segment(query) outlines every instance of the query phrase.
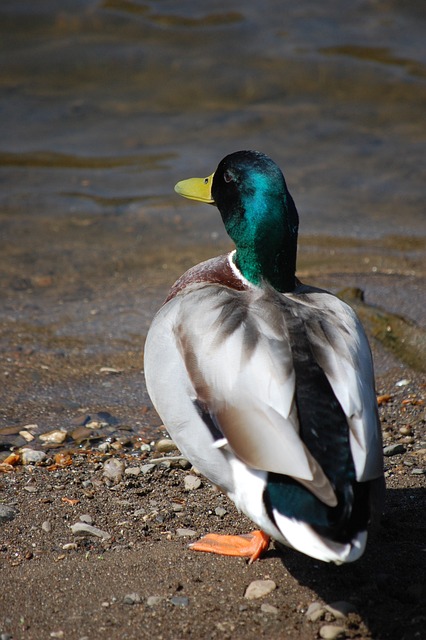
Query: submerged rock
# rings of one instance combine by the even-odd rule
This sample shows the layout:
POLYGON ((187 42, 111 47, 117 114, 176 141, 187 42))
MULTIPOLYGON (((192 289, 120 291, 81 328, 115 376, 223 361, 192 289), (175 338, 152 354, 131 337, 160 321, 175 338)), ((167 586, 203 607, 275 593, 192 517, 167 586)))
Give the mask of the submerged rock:
POLYGON ((62 444, 65 440, 67 436, 67 432, 61 429, 57 429, 40 435, 39 438, 44 444, 62 444))

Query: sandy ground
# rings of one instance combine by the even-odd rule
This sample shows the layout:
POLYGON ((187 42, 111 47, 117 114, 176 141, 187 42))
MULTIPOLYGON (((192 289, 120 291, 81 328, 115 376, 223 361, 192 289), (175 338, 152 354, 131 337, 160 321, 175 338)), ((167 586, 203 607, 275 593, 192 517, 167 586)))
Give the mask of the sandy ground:
POLYGON ((396 378, 389 374, 378 381, 379 394, 391 396, 380 407, 385 445, 401 444, 402 452, 385 458, 388 490, 382 523, 372 535, 365 556, 357 563, 339 567, 326 565, 288 549, 271 548, 261 560, 249 566, 244 559, 226 558, 190 551, 186 544, 207 531, 240 532, 251 530, 252 524, 235 511, 233 505, 204 478, 198 488, 185 489, 185 476, 197 477, 188 465, 172 460, 146 467, 153 459, 177 454, 162 454, 132 438, 102 452, 96 447, 47 448, 48 457, 37 466, 18 464, 0 475, 1 505, 12 507, 11 520, 1 523, 2 586, 0 600, 0 630, 2 639, 95 638, 317 638, 328 625, 342 627, 341 638, 420 639, 426 624, 424 612, 424 547, 425 517, 424 500, 426 444, 424 440, 424 378, 408 370, 399 370, 396 378), (310 603, 330 604, 341 600, 352 605, 353 612, 338 620, 326 609, 315 622, 305 615, 310 603), (249 600, 244 595, 249 583, 256 580, 273 580, 277 588, 259 599, 249 600), (82 517, 109 536, 75 535, 70 528, 82 517), (105 465, 112 457, 122 463, 116 479, 105 478, 105 465), (397 387, 401 379, 408 383, 397 387))

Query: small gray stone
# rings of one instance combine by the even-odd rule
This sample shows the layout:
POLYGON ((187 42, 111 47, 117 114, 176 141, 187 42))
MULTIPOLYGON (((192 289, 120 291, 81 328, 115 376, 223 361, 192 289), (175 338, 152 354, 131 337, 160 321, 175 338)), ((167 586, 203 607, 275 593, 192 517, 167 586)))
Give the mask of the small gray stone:
POLYGON ((411 475, 424 475, 425 473, 425 469, 419 468, 415 468, 411 470, 411 475))
POLYGON ((80 521, 90 525, 93 524, 93 518, 88 514, 83 514, 79 516, 79 519, 80 521))
POLYGON ((326 640, 336 640, 339 638, 344 638, 346 634, 345 632, 345 628, 340 626, 330 625, 324 625, 320 628, 319 633, 320 637, 326 640))
POLYGON ((138 476, 141 472, 141 468, 139 467, 129 467, 125 469, 125 475, 130 476, 134 476, 134 477, 138 476))
POLYGON ((159 604, 165 599, 160 596, 149 596, 146 601, 147 606, 151 607, 159 605, 159 604))
POLYGON ((48 521, 44 521, 41 526, 42 530, 46 533, 50 533, 52 529, 51 523, 48 521))
POLYGON ((356 613, 356 607, 352 603, 344 601, 337 601, 325 606, 326 610, 330 612, 336 619, 340 619, 344 618, 351 613, 356 613))
POLYGON ((170 600, 171 603, 176 606, 186 607, 189 603, 189 598, 185 596, 173 596, 170 600))
POLYGON ((0 524, 13 520, 17 514, 17 511, 12 507, 8 505, 2 504, 0 504, 0 524))
POLYGON ((278 608, 272 605, 267 603, 263 603, 261 606, 261 610, 263 613, 270 614, 274 614, 274 615, 278 614, 278 608))
POLYGON ((191 529, 185 528, 179 528, 177 529, 176 530, 176 535, 180 537, 196 537, 197 535, 197 531, 191 529))
POLYGON ((78 547, 76 543, 66 543, 62 545, 62 549, 67 551, 72 550, 76 550, 78 547))
POLYGON ((406 449, 405 448, 402 444, 399 444, 395 443, 384 447, 383 451, 383 455, 388 457, 404 453, 406 449))
POLYGON ((110 538, 111 536, 110 534, 98 528, 86 523, 82 522, 78 522, 71 526, 71 530, 74 535, 89 535, 99 537, 105 540, 110 538))
POLYGON ((172 440, 167 438, 164 438, 157 441, 155 447, 156 451, 163 453, 169 453, 177 450, 177 446, 176 445, 172 440))
POLYGON ((151 473, 156 466, 155 464, 149 463, 148 464, 142 465, 140 468, 142 474, 145 475, 151 473))
POLYGON ((272 580, 255 580, 250 583, 245 592, 244 597, 250 600, 259 598, 264 596, 270 593, 276 589, 276 583, 272 580))
POLYGON ((199 477, 191 475, 187 475, 184 479, 184 488, 186 491, 190 491, 198 489, 201 485, 201 481, 199 477))
POLYGON ((132 605, 141 603, 141 596, 136 592, 128 594, 123 597, 123 604, 132 605))
POLYGON ((215 509, 215 513, 218 517, 223 518, 227 513, 226 509, 225 509, 222 507, 216 507, 215 509))
POLYGON ((118 484, 122 479, 123 474, 125 465, 123 461, 116 458, 111 458, 104 463, 103 468, 104 468, 103 475, 106 478, 110 480, 115 484, 118 484))
POLYGON ((23 487, 23 489, 29 493, 36 493, 37 491, 37 487, 33 485, 28 485, 23 487))
POLYGON ((314 622, 323 618, 325 614, 325 609, 321 603, 317 602, 312 602, 309 606, 305 614, 305 615, 309 621, 314 622))

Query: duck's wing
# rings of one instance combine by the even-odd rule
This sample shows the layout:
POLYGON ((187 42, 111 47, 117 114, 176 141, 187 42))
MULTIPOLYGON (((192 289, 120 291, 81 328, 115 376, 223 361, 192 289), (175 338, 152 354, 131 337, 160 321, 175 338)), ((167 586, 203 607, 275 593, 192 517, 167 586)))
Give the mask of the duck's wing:
MULTIPOLYGON (((321 315, 321 310, 311 311, 306 298, 303 303, 269 290, 251 289, 243 292, 215 285, 200 285, 192 288, 168 302, 159 313, 151 330, 156 341, 164 344, 170 366, 179 365, 176 369, 178 386, 186 389, 192 404, 214 437, 213 447, 225 447, 250 467, 293 477, 306 486, 326 504, 334 507, 337 501, 331 484, 300 435, 299 410, 296 400, 296 374, 295 357, 300 358, 293 346, 298 343, 297 325, 291 320, 300 318, 314 350, 326 368, 325 372, 340 402, 341 397, 348 420, 354 422, 351 444, 361 462, 356 466, 367 468, 369 427, 360 426, 365 417, 364 383, 355 384, 357 363, 351 348, 343 349, 344 337, 322 338, 311 315, 321 315), (352 384, 354 388, 347 398, 346 384, 352 384), (340 344, 340 354, 333 355, 336 344, 340 344), (343 365, 339 362, 341 358, 348 360, 343 365)), ((340 313, 344 314, 352 334, 357 320, 337 300, 340 313)), ((299 362, 299 376, 304 374, 304 367, 310 368, 310 356, 304 347, 301 358, 306 358, 305 364, 299 362)), ((196 438, 189 420, 185 426, 189 438, 196 438)), ((317 389, 311 388, 311 403, 315 406, 317 389)), ((319 307, 325 304, 323 298, 316 302, 319 307)), ((161 361, 161 367, 169 367, 168 363, 161 361)), ((184 433, 179 425, 180 437, 184 433)), ((331 314, 336 315, 336 307, 331 314)))
POLYGON ((363 328, 356 314, 350 306, 328 292, 302 285, 299 292, 285 296, 297 305, 292 309, 303 323, 313 357, 324 372, 347 419, 350 430, 350 446, 356 472, 356 479, 360 482, 375 479, 383 475, 382 439, 377 406, 373 365, 370 347, 363 328))

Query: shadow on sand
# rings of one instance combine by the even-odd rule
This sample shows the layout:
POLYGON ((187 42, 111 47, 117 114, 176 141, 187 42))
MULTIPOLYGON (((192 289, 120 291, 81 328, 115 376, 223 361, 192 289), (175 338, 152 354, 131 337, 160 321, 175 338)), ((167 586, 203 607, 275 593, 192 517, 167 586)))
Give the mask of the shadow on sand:
POLYGON ((421 489, 387 490, 385 509, 381 523, 371 535, 364 556, 357 562, 340 566, 322 563, 312 563, 312 559, 286 549, 283 564, 298 582, 316 592, 321 599, 328 603, 345 600, 354 604, 375 640, 421 640, 426 626, 426 612, 424 607, 425 589, 426 514, 425 503, 426 491, 421 489))

